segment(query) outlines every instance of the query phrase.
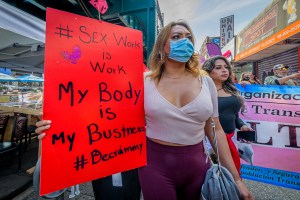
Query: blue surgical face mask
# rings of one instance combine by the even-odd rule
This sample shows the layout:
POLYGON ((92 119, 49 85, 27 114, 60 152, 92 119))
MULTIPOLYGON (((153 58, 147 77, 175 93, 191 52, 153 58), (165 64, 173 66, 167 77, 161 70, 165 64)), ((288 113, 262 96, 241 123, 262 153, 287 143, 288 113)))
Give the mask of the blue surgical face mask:
POLYGON ((170 52, 168 57, 173 60, 180 62, 187 62, 190 58, 192 55, 194 51, 194 47, 191 41, 187 38, 185 38, 178 40, 170 41, 170 52))

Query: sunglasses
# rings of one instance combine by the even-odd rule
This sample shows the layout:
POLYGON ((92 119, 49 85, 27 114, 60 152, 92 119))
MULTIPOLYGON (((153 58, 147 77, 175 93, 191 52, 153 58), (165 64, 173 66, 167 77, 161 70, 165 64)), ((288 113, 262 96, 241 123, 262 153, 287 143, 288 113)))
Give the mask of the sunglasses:
POLYGON ((288 68, 282 67, 277 70, 285 71, 289 69, 288 68))

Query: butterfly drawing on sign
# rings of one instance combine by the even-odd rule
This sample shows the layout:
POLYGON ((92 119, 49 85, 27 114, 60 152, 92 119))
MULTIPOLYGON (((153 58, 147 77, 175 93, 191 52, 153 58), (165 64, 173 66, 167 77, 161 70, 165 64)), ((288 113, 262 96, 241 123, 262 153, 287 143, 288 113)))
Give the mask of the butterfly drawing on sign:
POLYGON ((81 51, 79 47, 80 46, 76 46, 72 49, 72 53, 70 54, 69 52, 65 51, 61 52, 62 57, 69 62, 71 62, 73 64, 77 64, 77 62, 81 56, 81 51))
POLYGON ((104 14, 108 9, 108 5, 106 1, 107 0, 90 0, 89 2, 102 14, 104 14))

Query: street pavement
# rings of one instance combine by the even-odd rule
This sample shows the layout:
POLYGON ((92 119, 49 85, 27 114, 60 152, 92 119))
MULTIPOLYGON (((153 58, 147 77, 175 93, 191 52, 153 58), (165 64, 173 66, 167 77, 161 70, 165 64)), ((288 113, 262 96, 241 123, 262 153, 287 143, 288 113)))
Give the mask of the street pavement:
MULTIPOLYGON (((244 181, 256 200, 300 200, 300 191, 276 186, 259 182, 247 180, 244 179, 244 181)), ((80 194, 71 199, 75 200, 93 200, 95 199, 93 194, 91 181, 86 183, 80 185, 80 194)), ((34 191, 32 186, 25 191, 13 199, 14 200, 44 200, 44 198, 39 197, 34 191)), ((61 199, 65 199, 65 200, 69 199, 70 189, 68 189, 64 194, 64 198, 59 198, 61 199)))
MULTIPOLYGON (((17 173, 17 167, 16 163, 8 168, 5 164, 1 169, 2 162, 0 162, 0 200, 6 199, 21 200, 43 200, 44 198, 39 197, 35 192, 32 185, 32 175, 26 174, 25 169, 28 169, 35 165, 37 158, 38 141, 33 141, 29 146, 27 152, 24 152, 22 166, 24 173, 17 173), (25 192, 19 193, 17 188, 25 192), (9 194, 5 198, 5 193, 9 194), (24 191, 24 187, 28 189, 24 191), (15 195, 20 194, 17 196, 15 195)), ((272 185, 254 181, 244 179, 244 181, 256 200, 300 200, 300 190, 290 189, 272 185)), ((80 194, 71 199, 78 200, 95 200, 94 196, 91 182, 86 182, 88 183, 80 184, 80 194)), ((69 199, 70 189, 68 188, 64 194, 64 198, 59 198, 65 200, 69 199)))

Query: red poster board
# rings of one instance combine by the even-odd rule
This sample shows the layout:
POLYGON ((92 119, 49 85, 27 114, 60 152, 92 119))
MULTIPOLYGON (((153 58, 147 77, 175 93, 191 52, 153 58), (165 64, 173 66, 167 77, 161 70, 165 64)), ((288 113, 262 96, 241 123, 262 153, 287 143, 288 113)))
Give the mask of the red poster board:
POLYGON ((145 134, 143 76, 142 33, 136 30, 57 10, 48 8, 46 22, 46 37, 44 99, 43 118, 52 120, 51 128, 46 132, 46 136, 42 141, 41 177, 40 190, 41 195, 84 182, 103 177, 119 172, 128 170, 146 165, 145 134))

